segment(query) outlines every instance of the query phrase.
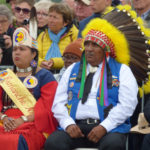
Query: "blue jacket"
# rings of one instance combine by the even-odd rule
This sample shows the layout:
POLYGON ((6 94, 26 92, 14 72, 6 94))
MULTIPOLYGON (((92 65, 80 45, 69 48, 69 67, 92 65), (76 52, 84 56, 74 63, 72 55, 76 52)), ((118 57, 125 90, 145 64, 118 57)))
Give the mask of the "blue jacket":
POLYGON ((82 31, 89 22, 91 20, 95 18, 101 17, 100 16, 99 12, 98 14, 93 14, 93 15, 86 18, 79 22, 79 29, 78 38, 82 38, 82 34, 81 36, 82 31))
MULTIPOLYGON (((79 101, 78 96, 80 88, 80 82, 76 82, 76 77, 77 77, 80 64, 81 63, 77 63, 74 67, 71 73, 68 86, 68 102, 67 106, 69 114, 75 121, 76 117, 76 112, 80 99, 79 101)), ((107 116, 111 108, 117 105, 118 101, 118 96, 119 84, 114 84, 111 89, 108 89, 108 106, 101 106, 99 103, 99 87, 98 89, 96 98, 97 102, 97 106, 101 122, 102 121, 107 117, 107 116)), ((116 62, 114 59, 110 58, 109 61, 109 66, 111 70, 112 74, 112 82, 114 81, 118 81, 119 83, 119 75, 121 64, 116 62)), ((111 131, 112 132, 128 133, 130 129, 130 123, 129 119, 125 121, 126 122, 120 125, 116 128, 111 131)))

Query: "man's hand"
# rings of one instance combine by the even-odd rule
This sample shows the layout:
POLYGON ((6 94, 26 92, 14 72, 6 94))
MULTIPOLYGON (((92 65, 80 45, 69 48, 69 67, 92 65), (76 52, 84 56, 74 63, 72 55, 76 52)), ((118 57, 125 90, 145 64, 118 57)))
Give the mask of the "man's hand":
POLYGON ((66 130, 66 131, 71 137, 72 138, 77 138, 84 137, 84 135, 78 126, 74 124, 70 125, 69 125, 66 130))
POLYGON ((105 128, 103 126, 99 125, 95 127, 89 132, 91 133, 89 133, 87 138, 91 141, 95 143, 97 143, 107 132, 105 128))

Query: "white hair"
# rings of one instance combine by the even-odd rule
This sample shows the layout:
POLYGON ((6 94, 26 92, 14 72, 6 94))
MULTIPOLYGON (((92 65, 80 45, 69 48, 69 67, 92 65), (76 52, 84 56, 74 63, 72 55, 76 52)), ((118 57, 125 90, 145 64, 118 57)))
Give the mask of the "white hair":
POLYGON ((0 15, 5 16, 7 17, 9 22, 12 23, 13 19, 13 17, 12 13, 9 8, 5 5, 4 4, 0 4, 0 15))
POLYGON ((36 1, 35 5, 34 5, 37 11, 43 10, 48 12, 49 9, 52 4, 55 4, 49 0, 41 0, 37 2, 36 1))

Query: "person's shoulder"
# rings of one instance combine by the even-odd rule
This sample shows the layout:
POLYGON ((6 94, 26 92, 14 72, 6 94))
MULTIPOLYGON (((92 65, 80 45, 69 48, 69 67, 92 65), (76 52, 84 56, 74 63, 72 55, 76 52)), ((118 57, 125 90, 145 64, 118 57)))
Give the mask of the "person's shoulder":
POLYGON ((109 65, 110 69, 114 69, 120 71, 121 69, 121 72, 128 71, 126 72, 131 72, 131 71, 130 67, 126 64, 119 62, 117 62, 119 61, 114 58, 110 57, 109 58, 109 65))
MULTIPOLYGON (((77 38, 79 30, 78 31, 77 27, 73 24, 69 30, 63 37, 67 37, 71 38, 71 41, 75 40, 77 38)), ((62 39, 63 39, 63 38, 62 37, 62 39)))
POLYGON ((92 19, 96 17, 95 16, 93 13, 92 15, 84 19, 79 22, 80 25, 87 23, 92 19))
POLYGON ((66 75, 70 74, 72 70, 75 66, 77 63, 75 63, 71 64, 65 71, 64 74, 66 75))
POLYGON ((79 31, 78 38, 82 38, 81 33, 82 31, 89 22, 93 19, 99 16, 95 14, 92 15, 84 19, 79 22, 79 31))
POLYGON ((38 67, 38 69, 37 73, 44 74, 48 73, 49 71, 48 70, 44 68, 38 67))
POLYGON ((12 37, 15 30, 14 26, 12 25, 14 24, 10 24, 7 31, 7 35, 11 36, 12 37))
POLYGON ((51 72, 43 68, 40 68, 36 74, 35 75, 36 79, 37 77, 38 83, 40 86, 41 87, 42 87, 46 85, 50 86, 49 85, 51 86, 52 85, 56 86, 57 85, 57 81, 56 80, 51 72))
POLYGON ((131 70, 129 66, 126 64, 120 63, 122 68, 126 69, 131 70))
POLYGON ((80 65, 80 62, 76 62, 72 64, 67 68, 68 73, 70 73, 70 74, 75 71, 75 72, 79 69, 80 65))
POLYGON ((43 80, 46 79, 53 81, 55 81, 55 79, 52 73, 48 70, 43 68, 39 68, 38 72, 36 74, 37 77, 43 80))
POLYGON ((50 71, 44 68, 40 68, 38 72, 39 74, 43 75, 48 74, 52 74, 50 71))
POLYGON ((41 32, 38 36, 37 38, 38 40, 42 39, 43 41, 44 36, 48 34, 48 30, 46 28, 46 30, 41 32))
POLYGON ((134 76, 134 75, 131 68, 127 65, 125 64, 121 64, 121 70, 122 74, 128 74, 129 76, 129 74, 134 76))
POLYGON ((150 12, 149 12, 147 17, 145 19, 145 26, 148 28, 150 28, 150 12))
POLYGON ((71 28, 70 27, 70 31, 78 32, 78 28, 73 24, 71 28))
POLYGON ((71 71, 74 67, 76 63, 74 63, 70 65, 66 70, 67 71, 71 71))

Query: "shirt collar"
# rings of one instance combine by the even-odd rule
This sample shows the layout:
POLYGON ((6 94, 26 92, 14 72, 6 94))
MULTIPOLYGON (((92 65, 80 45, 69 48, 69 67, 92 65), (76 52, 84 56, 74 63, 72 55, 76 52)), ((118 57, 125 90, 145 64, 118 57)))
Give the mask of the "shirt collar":
MULTIPOLYGON (((90 68, 89 70, 90 67, 88 66, 91 66, 88 62, 87 66, 87 70, 88 74, 89 72, 90 68)), ((96 67, 101 68, 102 67, 102 63, 101 63, 96 67)), ((107 63, 109 61, 110 57, 109 55, 107 58, 107 63)))

